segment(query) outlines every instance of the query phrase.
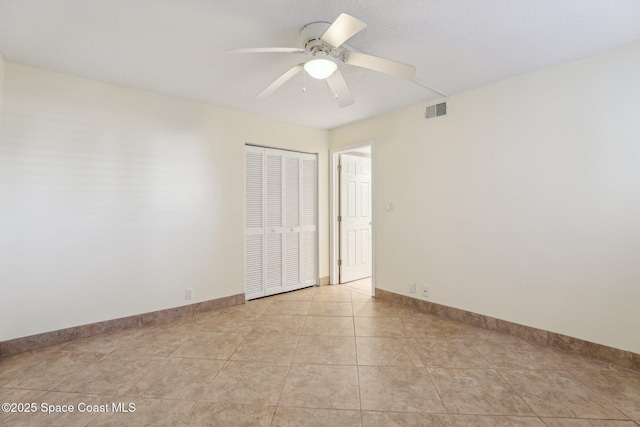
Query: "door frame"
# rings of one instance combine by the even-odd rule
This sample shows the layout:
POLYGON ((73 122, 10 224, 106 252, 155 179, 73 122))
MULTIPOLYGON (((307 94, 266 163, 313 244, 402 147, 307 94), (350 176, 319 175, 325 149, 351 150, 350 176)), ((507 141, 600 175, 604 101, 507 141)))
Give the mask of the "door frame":
POLYGON ((330 272, 329 283, 332 285, 339 283, 339 270, 338 263, 340 238, 338 225, 339 189, 338 167, 340 154, 346 153, 356 149, 369 146, 371 149, 371 199, 372 241, 372 281, 371 296, 375 296, 375 267, 376 221, 374 208, 376 204, 375 179, 375 161, 376 155, 375 140, 368 140, 362 142, 330 149, 330 170, 329 197, 330 219, 329 223, 330 227, 330 272))

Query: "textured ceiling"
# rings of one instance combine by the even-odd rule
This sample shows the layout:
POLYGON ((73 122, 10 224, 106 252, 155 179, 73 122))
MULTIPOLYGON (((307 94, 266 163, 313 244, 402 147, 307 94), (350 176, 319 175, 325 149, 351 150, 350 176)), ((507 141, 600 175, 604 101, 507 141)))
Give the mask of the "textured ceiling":
POLYGON ((299 30, 305 24, 316 21, 333 21, 340 13, 345 12, 367 23, 368 27, 348 41, 349 45, 364 52, 415 65, 417 79, 451 95, 517 75, 619 47, 640 40, 640 0, 358 0, 348 1, 320 0, 0 0, 0 51, 6 61, 260 114, 284 121, 322 128, 329 128, 434 99, 440 96, 416 84, 344 64, 339 65, 356 101, 348 108, 338 108, 325 82, 306 78, 306 92, 302 92, 304 72, 299 74, 266 99, 255 99, 256 95, 282 73, 301 61, 301 56, 292 54, 232 55, 225 53, 232 48, 284 46, 299 47, 299 30))

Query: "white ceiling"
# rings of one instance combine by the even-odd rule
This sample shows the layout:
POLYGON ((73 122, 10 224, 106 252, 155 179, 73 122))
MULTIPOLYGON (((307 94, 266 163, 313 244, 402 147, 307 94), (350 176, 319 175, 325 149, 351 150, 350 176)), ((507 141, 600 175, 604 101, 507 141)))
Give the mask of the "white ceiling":
POLYGON ((230 55, 225 52, 233 48, 258 47, 299 47, 299 29, 313 21, 333 21, 340 13, 345 12, 367 23, 368 27, 346 43, 364 52, 415 65, 418 79, 450 95, 528 72, 612 49, 640 40, 640 0, 315 0, 0 0, 0 52, 6 61, 260 114, 288 122, 329 129, 347 123, 441 97, 417 84, 344 64, 340 67, 356 101, 351 107, 339 108, 325 82, 306 78, 306 92, 302 92, 303 72, 296 76, 267 99, 255 99, 256 95, 282 73, 301 61, 299 55, 289 54, 230 55))

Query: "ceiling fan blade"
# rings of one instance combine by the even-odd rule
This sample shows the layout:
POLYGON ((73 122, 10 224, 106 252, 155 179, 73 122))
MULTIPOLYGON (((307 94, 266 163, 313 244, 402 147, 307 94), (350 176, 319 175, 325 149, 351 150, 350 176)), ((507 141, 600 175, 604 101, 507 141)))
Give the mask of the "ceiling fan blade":
POLYGON ((396 77, 408 80, 412 80, 415 76, 416 68, 410 65, 398 62, 375 56, 354 52, 345 52, 342 56, 343 61, 348 64, 365 68, 387 74, 396 77))
POLYGON ((322 42, 334 48, 337 48, 350 38, 364 29, 367 25, 361 21, 347 14, 342 13, 325 32, 321 39, 322 42))
POLYGON ((340 107, 343 108, 353 104, 354 103, 354 99, 350 91, 347 86, 345 81, 340 71, 336 70, 331 76, 326 79, 328 84, 334 95, 340 107))
POLYGON ((234 54, 259 53, 296 53, 298 54, 303 53, 307 53, 307 51, 303 49, 296 48, 278 47, 272 48, 254 48, 234 49, 227 52, 234 54))
POLYGON ((261 92, 256 97, 260 99, 267 97, 298 73, 303 70, 305 64, 298 64, 286 72, 278 78, 261 92))

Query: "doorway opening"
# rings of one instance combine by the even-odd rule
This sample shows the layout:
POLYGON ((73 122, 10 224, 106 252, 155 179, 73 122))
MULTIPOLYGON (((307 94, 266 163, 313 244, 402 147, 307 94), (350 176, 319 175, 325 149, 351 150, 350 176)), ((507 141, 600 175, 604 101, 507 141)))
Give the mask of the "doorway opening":
POLYGON ((335 285, 340 284, 348 288, 371 296, 375 296, 374 217, 373 209, 375 193, 374 188, 375 140, 332 149, 330 153, 330 212, 331 216, 330 227, 330 284, 335 285))

